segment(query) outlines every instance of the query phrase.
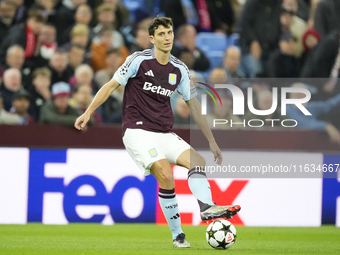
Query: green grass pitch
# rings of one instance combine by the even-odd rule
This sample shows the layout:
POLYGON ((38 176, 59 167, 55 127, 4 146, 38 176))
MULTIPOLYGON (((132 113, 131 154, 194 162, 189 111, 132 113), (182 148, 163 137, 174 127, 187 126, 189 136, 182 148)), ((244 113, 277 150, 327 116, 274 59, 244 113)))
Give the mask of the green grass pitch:
POLYGON ((222 254, 300 254, 340 254, 340 229, 333 226, 325 226, 318 228, 284 228, 262 227, 236 227, 238 236, 235 245, 228 250, 213 250, 207 243, 205 239, 205 226, 182 226, 192 247, 193 248, 181 249, 172 247, 171 235, 168 226, 158 226, 154 224, 118 224, 111 226, 104 226, 97 224, 73 224, 60 226, 36 224, 26 225, 0 225, 0 255, 53 255, 57 254, 74 255, 80 255, 99 254, 103 255, 130 254, 222 254))

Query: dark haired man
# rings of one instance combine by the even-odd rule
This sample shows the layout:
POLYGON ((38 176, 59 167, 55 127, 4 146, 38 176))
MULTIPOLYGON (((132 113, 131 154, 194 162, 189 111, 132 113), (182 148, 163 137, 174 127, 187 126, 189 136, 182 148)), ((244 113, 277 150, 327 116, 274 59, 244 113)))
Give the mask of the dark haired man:
POLYGON ((32 58, 34 54, 37 42, 37 37, 47 18, 45 11, 43 7, 39 5, 33 5, 28 12, 28 17, 26 23, 17 25, 11 28, 7 36, 3 41, 0 48, 0 59, 4 59, 7 49, 12 45, 16 44, 22 46, 25 50, 25 60, 32 58))
POLYGON ((154 174, 159 184, 159 202, 172 233, 174 247, 190 247, 181 228, 181 221, 174 186, 173 172, 170 164, 177 164, 190 170, 188 174, 188 183, 193 194, 197 199, 200 207, 202 220, 223 217, 230 218, 240 211, 240 206, 217 206, 213 203, 209 184, 203 171, 195 167, 205 166, 205 160, 183 140, 172 131, 174 118, 170 103, 170 97, 176 90, 191 109, 191 113, 205 136, 208 140, 217 164, 221 164, 222 160, 221 152, 215 140, 204 116, 200 114, 201 106, 196 97, 196 90, 186 65, 170 54, 174 40, 172 19, 167 17, 161 18, 154 18, 148 28, 151 43, 154 44, 154 48, 135 53, 129 56, 123 65, 117 70, 112 79, 101 88, 86 112, 77 119, 74 126, 81 131, 85 126, 94 110, 103 103, 120 85, 125 86, 122 115, 123 123, 123 142, 129 154, 145 175, 154 174))

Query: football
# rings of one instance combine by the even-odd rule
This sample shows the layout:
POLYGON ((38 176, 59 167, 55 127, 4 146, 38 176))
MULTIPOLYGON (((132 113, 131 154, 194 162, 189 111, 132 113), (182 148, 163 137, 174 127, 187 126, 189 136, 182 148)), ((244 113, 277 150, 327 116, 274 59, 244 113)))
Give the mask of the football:
POLYGON ((208 244, 212 247, 216 249, 227 249, 231 247, 235 242, 237 237, 236 229, 232 223, 226 220, 217 220, 213 222, 207 227, 206 233, 206 237, 208 244))

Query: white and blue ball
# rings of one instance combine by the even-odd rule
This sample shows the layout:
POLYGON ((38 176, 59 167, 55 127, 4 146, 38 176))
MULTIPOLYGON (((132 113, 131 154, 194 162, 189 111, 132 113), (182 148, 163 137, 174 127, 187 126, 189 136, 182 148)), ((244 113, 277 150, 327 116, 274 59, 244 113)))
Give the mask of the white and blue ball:
POLYGON ((206 237, 208 244, 212 247, 216 249, 227 249, 231 247, 235 242, 237 237, 237 234, 236 229, 232 223, 226 220, 217 220, 213 222, 207 227, 206 233, 206 237))

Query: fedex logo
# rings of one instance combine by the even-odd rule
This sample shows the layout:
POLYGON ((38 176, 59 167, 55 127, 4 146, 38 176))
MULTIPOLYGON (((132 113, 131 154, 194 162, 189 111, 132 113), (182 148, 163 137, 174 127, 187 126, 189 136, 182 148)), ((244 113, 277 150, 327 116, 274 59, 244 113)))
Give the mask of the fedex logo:
POLYGON ((66 224, 70 222, 96 222, 106 224, 113 224, 113 222, 155 222, 155 204, 157 184, 153 177, 145 178, 131 160, 125 151, 111 150, 30 150, 28 208, 27 222, 42 222, 48 224, 66 224))
POLYGON ((151 91, 153 93, 155 93, 166 96, 171 97, 174 91, 167 89, 163 88, 160 86, 155 86, 151 83, 149 82, 145 82, 143 88, 144 90, 151 91))

